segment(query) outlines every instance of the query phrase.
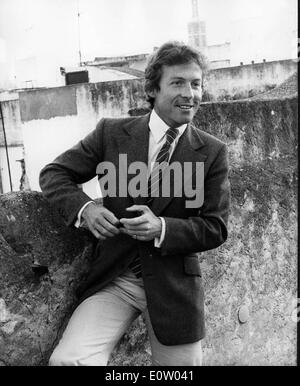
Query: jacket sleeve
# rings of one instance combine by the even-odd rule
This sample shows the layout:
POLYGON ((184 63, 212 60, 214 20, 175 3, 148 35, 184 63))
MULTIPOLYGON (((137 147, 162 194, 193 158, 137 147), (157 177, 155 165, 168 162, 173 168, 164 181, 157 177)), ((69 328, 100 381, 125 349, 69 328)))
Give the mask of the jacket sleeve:
POLYGON ((210 168, 204 181, 204 202, 197 216, 184 219, 164 217, 166 224, 166 231, 164 240, 161 246, 161 251, 162 255, 177 253, 189 254, 208 250, 216 248, 226 241, 227 237, 227 225, 229 213, 230 201, 230 186, 228 176, 228 154, 226 144, 222 146, 210 168))
POLYGON ((59 211, 68 225, 73 224, 76 220, 80 208, 86 203, 92 199, 77 186, 90 180, 95 177, 98 163, 101 162, 103 155, 103 142, 104 118, 98 124, 95 130, 90 133, 86 137, 73 147, 60 155, 51 163, 45 166, 41 171, 39 180, 40 186, 44 195, 59 211))

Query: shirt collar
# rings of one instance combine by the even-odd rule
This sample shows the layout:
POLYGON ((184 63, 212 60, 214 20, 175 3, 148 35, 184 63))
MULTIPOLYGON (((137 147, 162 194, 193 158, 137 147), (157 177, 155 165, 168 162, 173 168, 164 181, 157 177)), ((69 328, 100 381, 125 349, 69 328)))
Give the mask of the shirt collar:
MULTIPOLYGON (((149 126, 150 130, 156 143, 158 143, 161 141, 169 127, 158 115, 154 109, 153 108, 150 115, 149 126)), ((185 124, 177 128, 179 132, 178 138, 182 135, 185 130, 187 126, 187 124, 185 124)))

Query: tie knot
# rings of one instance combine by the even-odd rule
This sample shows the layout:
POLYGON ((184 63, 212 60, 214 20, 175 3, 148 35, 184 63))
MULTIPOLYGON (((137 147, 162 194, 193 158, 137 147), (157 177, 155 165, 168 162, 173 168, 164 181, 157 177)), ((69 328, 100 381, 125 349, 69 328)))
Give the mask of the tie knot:
POLYGON ((167 131, 166 133, 167 139, 168 141, 173 142, 177 136, 179 131, 178 128, 174 128, 170 127, 167 131))

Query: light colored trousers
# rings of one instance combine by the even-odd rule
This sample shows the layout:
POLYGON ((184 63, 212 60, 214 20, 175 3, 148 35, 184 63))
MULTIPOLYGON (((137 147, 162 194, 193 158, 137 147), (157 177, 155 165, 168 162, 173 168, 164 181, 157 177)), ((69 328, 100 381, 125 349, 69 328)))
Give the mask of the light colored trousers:
POLYGON ((138 317, 140 313, 144 313, 152 352, 152 364, 158 366, 202 366, 202 355, 201 340, 195 343, 173 346, 162 345, 155 337, 147 310, 146 298, 142 279, 137 279, 131 271, 127 271, 103 289, 83 301, 74 312, 60 341, 49 360, 49 365, 54 366, 106 366, 111 353, 118 342, 134 320, 138 317))

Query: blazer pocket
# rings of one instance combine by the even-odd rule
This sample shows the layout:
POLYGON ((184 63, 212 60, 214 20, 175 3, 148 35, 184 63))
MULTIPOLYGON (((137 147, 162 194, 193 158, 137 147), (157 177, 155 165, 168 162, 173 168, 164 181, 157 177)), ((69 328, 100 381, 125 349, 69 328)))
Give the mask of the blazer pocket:
POLYGON ((191 275, 201 276, 201 272, 200 263, 199 259, 197 255, 189 255, 184 257, 184 269, 186 274, 191 275))

